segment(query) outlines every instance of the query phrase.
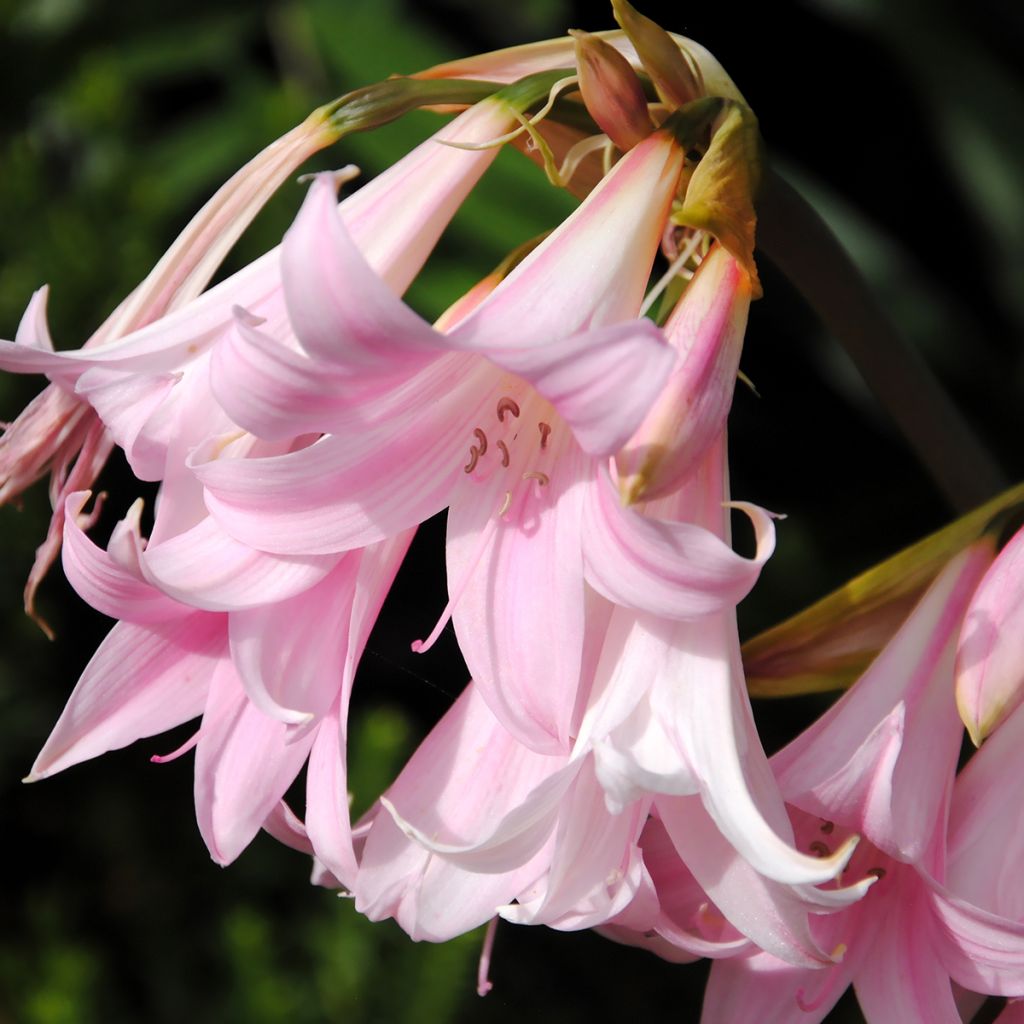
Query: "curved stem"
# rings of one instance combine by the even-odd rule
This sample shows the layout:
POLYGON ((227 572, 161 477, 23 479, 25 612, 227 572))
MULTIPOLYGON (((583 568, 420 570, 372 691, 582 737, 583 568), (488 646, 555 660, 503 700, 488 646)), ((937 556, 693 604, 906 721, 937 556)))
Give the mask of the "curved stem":
POLYGON ((918 352, 901 337, 878 304, 865 279, 824 220, 799 192, 770 167, 764 177, 758 200, 758 244, 770 261, 790 279, 849 355, 870 389, 888 412, 941 491, 956 511, 966 512, 1005 487, 1005 477, 918 352))

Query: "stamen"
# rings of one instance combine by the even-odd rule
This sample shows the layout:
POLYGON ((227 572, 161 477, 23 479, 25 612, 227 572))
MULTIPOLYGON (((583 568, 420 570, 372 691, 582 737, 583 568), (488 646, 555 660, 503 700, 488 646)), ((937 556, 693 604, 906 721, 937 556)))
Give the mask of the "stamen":
MULTIPOLYGON (((836 1000, 840 993, 839 989, 845 988, 849 980, 843 972, 831 970, 823 972, 823 979, 824 983, 815 997, 809 1001, 806 997, 806 990, 802 987, 795 993, 795 1000, 800 1009, 806 1013, 812 1013, 818 1010, 828 1002, 836 1000)), ((845 943, 839 943, 830 955, 834 963, 841 962, 848 948, 845 943)))
POLYGON ((543 451, 547 446, 548 439, 551 433, 551 426, 545 422, 542 421, 538 423, 538 427, 540 434, 540 447, 543 451))
POLYGON ((490 965, 497 925, 499 919, 496 915, 488 924, 478 966, 477 983, 477 992, 480 997, 487 995, 492 990, 493 985, 489 978, 490 965))
POLYGON ((510 456, 509 449, 503 440, 498 440, 497 446, 501 453, 501 463, 502 467, 507 468, 510 463, 510 456))
MULTIPOLYGON (((449 599, 433 630, 425 640, 416 640, 411 643, 411 650, 415 653, 424 653, 432 647, 449 621, 456 605, 464 593, 475 570, 484 552, 489 548, 495 531, 500 521, 498 516, 490 519, 486 527, 479 537, 476 549, 464 568, 463 576, 449 592, 449 599)), ((510 494, 506 491, 506 496, 510 502, 510 494)))
POLYGON ((479 458, 482 453, 480 449, 475 446, 471 446, 469 456, 469 462, 464 468, 464 472, 468 474, 472 473, 476 466, 479 458))
POLYGON ((550 479, 546 473, 539 471, 530 471, 525 473, 524 472, 522 479, 527 480, 536 480, 540 486, 544 486, 550 484, 550 479))
POLYGON ((831 851, 825 843, 820 841, 815 841, 810 844, 809 848, 810 852, 814 853, 821 857, 827 857, 831 855, 831 851))
POLYGON ((640 317, 645 316, 672 280, 681 273, 688 262, 696 253, 703 238, 703 233, 697 230, 676 258, 648 294, 641 306, 640 317))
POLYGON ((873 876, 880 880, 884 878, 887 873, 885 869, 880 867, 873 867, 866 872, 866 876, 873 876))
POLYGON ((152 755, 150 759, 151 763, 161 764, 168 763, 177 759, 192 749, 196 746, 202 734, 201 728, 187 740, 177 749, 165 755, 152 755))
POLYGON ((475 428, 473 432, 479 441, 479 455, 483 456, 486 452, 488 448, 488 441, 485 432, 480 428, 475 428))
POLYGON ((505 396, 498 401, 497 408, 497 417, 500 422, 504 422, 505 412, 511 413, 513 417, 518 418, 520 415, 520 408, 517 402, 511 397, 505 396))
POLYGON ((820 830, 823 834, 828 835, 832 834, 834 830, 834 822, 826 820, 820 825, 820 830))
POLYGON ((501 507, 499 509, 497 514, 499 518, 504 516, 509 511, 512 500, 512 492, 506 490, 501 507))

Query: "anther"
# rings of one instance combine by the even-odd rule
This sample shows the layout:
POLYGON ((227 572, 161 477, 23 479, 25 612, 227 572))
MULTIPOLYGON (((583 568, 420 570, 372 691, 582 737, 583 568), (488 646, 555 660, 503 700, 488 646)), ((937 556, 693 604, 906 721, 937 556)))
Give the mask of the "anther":
POLYGON ((499 509, 497 514, 499 518, 504 516, 510 509, 512 501, 512 492, 506 490, 501 507, 499 509))
POLYGON ((510 456, 509 449, 503 440, 497 441, 497 446, 501 453, 501 463, 502 467, 508 467, 510 463, 510 456))
POLYGON ((880 880, 884 878, 887 872, 884 868, 878 867, 873 867, 866 872, 866 876, 873 876, 880 880))
POLYGON ((481 450, 475 446, 471 446, 469 456, 469 462, 464 468, 464 472, 468 474, 472 473, 476 466, 481 453, 481 450))
POLYGON ((824 820, 820 827, 820 831, 825 835, 829 835, 833 832, 835 827, 833 822, 828 820, 824 820))
POLYGON ((542 450, 546 448, 549 436, 551 432, 551 426, 545 422, 538 422, 538 427, 540 434, 540 447, 542 450))
POLYGON ((814 841, 809 846, 809 851, 821 857, 826 857, 830 856, 831 852, 828 846, 824 842, 818 841, 814 841))
POLYGON ((520 414, 520 407, 514 399, 508 396, 504 396, 497 402, 497 417, 500 422, 504 422, 505 414, 507 412, 511 413, 513 417, 518 418, 520 414))
POLYGON ((486 453, 488 446, 487 438, 485 432, 480 428, 475 428, 473 432, 475 436, 479 441, 479 455, 482 456, 486 453))
POLYGON ((522 479, 527 480, 536 480, 540 486, 544 486, 550 484, 550 479, 546 473, 539 471, 530 471, 525 473, 524 472, 522 479))

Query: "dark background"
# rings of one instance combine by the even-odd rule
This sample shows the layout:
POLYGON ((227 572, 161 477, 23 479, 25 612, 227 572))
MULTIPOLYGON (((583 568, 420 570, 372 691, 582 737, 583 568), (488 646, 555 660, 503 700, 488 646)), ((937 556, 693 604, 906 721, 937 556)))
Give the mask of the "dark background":
MULTIPOLYGON (((392 924, 370 925, 332 893, 307 886, 307 862, 262 836, 225 872, 211 864, 194 825, 189 757, 160 768, 148 755, 173 749, 188 732, 139 744, 30 787, 19 786, 74 681, 110 623, 78 601, 56 571, 41 591, 40 606, 59 634, 53 645, 20 613, 21 586, 45 527, 46 497, 38 487, 17 511, 0 511, 3 643, 0 652, 0 789, 8 867, 0 920, 0 1023, 171 1022, 581 1021, 651 1013, 696 1021, 705 968, 672 966, 590 935, 500 926, 491 994, 479 1001, 473 983, 479 934, 442 946, 414 945, 392 924)), ((242 162, 321 103, 358 85, 473 52, 613 23, 603 5, 534 0, 513 5, 305 0, 278 3, 41 0, 0 5, 0 336, 11 337, 33 288, 51 283, 51 324, 58 346, 78 345, 143 275, 207 196, 242 162)), ((1011 0, 957 4, 931 0, 820 0, 814 3, 646 5, 641 9, 713 50, 757 111, 773 160, 808 194, 844 241, 902 334, 925 356, 1012 481, 1020 478, 1024 233, 1024 98, 1017 73, 1024 51, 1020 6, 1011 0)), ((761 396, 739 389, 731 423, 734 494, 789 514, 762 584, 740 611, 746 636, 782 618, 867 566, 950 519, 951 510, 844 356, 787 282, 762 259, 765 298, 753 309, 743 365, 761 396)), ((444 603, 439 522, 425 527, 364 659, 353 714, 352 786, 359 811, 379 791, 466 680, 450 635, 423 659, 406 654, 409 640, 426 633, 444 603)), ((518 243, 555 223, 572 205, 516 154, 509 152, 452 227, 410 301, 434 315, 518 243)), ((327 152, 316 167, 356 162, 370 175, 398 157, 437 123, 424 113, 374 135, 351 137, 327 152)), ((229 259, 236 268, 279 240, 302 196, 287 184, 229 259)), ((759 710, 769 748, 781 743, 821 704, 805 701, 759 710)), ((123 465, 113 464, 101 484, 113 492, 111 522, 139 492, 123 465)), ((35 380, 0 379, 0 417, 12 418, 37 387, 35 380)), ((857 1021, 856 1005, 847 998, 830 1020, 857 1021)))

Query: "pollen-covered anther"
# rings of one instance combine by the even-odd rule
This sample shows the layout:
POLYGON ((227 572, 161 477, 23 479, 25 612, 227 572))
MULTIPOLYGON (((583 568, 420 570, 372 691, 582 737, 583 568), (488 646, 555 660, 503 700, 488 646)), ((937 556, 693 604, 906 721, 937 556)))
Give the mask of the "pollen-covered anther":
POLYGON ((885 869, 880 867, 873 867, 866 872, 866 876, 873 876, 880 880, 884 878, 887 873, 885 869))
POLYGON ((486 434, 480 427, 474 429, 473 433, 479 442, 479 455, 483 456, 486 452, 488 448, 488 442, 486 434))
POLYGON ((524 473, 522 479, 525 480, 533 480, 537 481, 539 486, 545 486, 550 483, 550 479, 548 475, 541 471, 529 471, 524 473))
POLYGON ((820 827, 820 831, 825 835, 829 835, 833 832, 835 827, 833 822, 828 820, 824 820, 820 827))
POLYGON ((496 445, 501 454, 501 466, 506 469, 510 463, 510 455, 509 450, 505 442, 499 439, 496 443, 496 445))
POLYGON ((505 396, 498 400, 496 411, 499 422, 505 422, 505 413, 509 413, 517 419, 520 415, 520 408, 517 402, 509 396, 505 396))
POLYGON ((542 450, 546 449, 549 437, 551 433, 551 426, 545 422, 542 421, 538 423, 538 427, 540 435, 540 447, 542 450))
POLYGON ((469 457, 469 461, 465 467, 464 465, 464 472, 468 474, 472 473, 476 467, 480 456, 482 452, 476 445, 470 447, 469 457))
POLYGON ((817 840, 809 844, 809 851, 820 857, 827 857, 831 855, 831 851, 825 843, 819 840, 817 840))

